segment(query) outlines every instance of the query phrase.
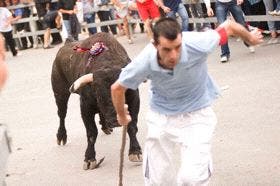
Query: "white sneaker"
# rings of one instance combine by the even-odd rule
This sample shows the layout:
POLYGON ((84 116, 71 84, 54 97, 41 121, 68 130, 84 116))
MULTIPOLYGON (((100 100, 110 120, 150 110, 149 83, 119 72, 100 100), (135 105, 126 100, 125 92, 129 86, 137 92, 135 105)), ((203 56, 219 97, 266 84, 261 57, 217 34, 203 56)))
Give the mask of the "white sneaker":
POLYGON ((133 44, 133 41, 130 39, 128 39, 128 43, 131 44, 133 44))
POLYGON ((228 57, 226 56, 221 56, 220 62, 224 63, 228 61, 228 57))
POLYGON ((253 53, 255 52, 255 48, 252 46, 250 46, 248 47, 250 52, 253 53))

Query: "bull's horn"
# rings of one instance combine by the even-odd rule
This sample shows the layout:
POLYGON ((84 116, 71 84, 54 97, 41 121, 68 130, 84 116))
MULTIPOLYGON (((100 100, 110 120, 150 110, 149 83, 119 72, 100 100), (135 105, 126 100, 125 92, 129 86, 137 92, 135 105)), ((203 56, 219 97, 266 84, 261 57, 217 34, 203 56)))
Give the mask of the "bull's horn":
POLYGON ((70 92, 72 93, 76 93, 78 89, 89 83, 93 82, 93 74, 92 73, 84 75, 79 78, 73 83, 69 89, 70 92))

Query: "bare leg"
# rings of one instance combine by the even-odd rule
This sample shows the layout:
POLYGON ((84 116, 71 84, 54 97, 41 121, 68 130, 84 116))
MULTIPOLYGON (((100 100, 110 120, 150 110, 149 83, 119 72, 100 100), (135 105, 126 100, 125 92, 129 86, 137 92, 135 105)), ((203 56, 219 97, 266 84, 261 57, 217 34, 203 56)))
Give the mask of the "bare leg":
POLYGON ((45 30, 44 37, 44 48, 47 48, 49 46, 50 40, 50 32, 51 32, 50 28, 48 28, 45 30))

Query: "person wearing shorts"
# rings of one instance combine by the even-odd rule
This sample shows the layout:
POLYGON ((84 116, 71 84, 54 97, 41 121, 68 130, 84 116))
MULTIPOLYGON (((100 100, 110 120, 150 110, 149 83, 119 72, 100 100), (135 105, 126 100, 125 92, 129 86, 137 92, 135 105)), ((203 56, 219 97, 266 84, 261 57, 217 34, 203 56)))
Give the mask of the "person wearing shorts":
POLYGON ((159 7, 155 4, 154 0, 138 0, 136 1, 138 12, 141 18, 144 23, 145 28, 147 32, 149 39, 151 39, 153 38, 152 33, 152 28, 151 30, 152 25, 152 22, 158 20, 160 17, 159 7))

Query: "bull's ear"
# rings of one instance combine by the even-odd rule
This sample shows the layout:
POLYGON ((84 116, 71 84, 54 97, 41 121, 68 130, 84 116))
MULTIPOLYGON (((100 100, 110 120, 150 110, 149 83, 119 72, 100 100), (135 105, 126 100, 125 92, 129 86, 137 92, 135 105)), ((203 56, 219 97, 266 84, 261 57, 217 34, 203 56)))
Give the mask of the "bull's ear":
POLYGON ((79 89, 86 85, 87 84, 93 82, 93 74, 92 73, 84 75, 79 78, 70 86, 69 91, 72 93, 77 93, 79 89))

